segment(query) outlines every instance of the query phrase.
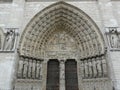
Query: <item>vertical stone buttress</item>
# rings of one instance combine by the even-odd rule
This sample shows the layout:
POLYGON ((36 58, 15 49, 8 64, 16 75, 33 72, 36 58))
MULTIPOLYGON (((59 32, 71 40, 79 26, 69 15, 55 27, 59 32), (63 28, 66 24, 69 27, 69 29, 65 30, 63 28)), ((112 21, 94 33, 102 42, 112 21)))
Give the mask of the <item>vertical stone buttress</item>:
MULTIPOLYGON (((103 28, 102 33, 103 31, 105 36, 105 34, 106 29, 107 29, 111 27, 118 27, 118 23, 115 17, 113 12, 113 8, 111 0, 98 0, 98 7, 100 11, 101 20, 102 26, 102 30, 103 28)), ((107 60, 108 70, 109 74, 108 74, 114 85, 113 88, 114 86, 115 90, 120 90, 120 86, 119 88, 116 88, 116 85, 120 84, 118 83, 114 83, 116 82, 116 78, 117 80, 119 75, 120 77, 120 73, 116 73, 118 72, 116 71, 118 68, 119 67, 115 67, 117 63, 114 62, 117 62, 118 58, 114 57, 115 55, 116 57, 115 52, 111 52, 109 47, 108 44, 106 44, 108 48, 107 56, 108 54, 107 58, 108 56, 107 60)), ((106 37, 105 40, 107 39, 106 37)))

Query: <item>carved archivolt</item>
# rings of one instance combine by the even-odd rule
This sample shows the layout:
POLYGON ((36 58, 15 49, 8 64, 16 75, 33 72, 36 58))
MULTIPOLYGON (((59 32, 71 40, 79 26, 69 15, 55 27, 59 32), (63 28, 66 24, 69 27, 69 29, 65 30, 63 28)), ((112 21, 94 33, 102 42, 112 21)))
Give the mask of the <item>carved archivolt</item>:
POLYGON ((54 34, 57 30, 66 32, 74 41, 80 53, 80 57, 82 58, 89 57, 102 54, 103 52, 104 54, 104 43, 103 38, 102 38, 98 28, 95 23, 91 20, 91 18, 86 15, 83 11, 75 7, 70 5, 63 2, 59 2, 59 3, 54 4, 41 11, 41 12, 36 15, 35 16, 26 27, 22 34, 19 47, 20 53, 22 55, 35 57, 40 58, 44 58, 45 54, 45 48, 48 44, 50 39, 54 34))

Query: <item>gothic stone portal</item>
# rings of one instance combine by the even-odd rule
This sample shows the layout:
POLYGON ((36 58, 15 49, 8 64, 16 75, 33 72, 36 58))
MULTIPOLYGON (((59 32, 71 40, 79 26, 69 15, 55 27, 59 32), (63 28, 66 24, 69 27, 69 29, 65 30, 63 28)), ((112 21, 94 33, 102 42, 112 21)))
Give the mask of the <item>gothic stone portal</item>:
POLYGON ((19 47, 20 57, 18 69, 17 77, 15 85, 16 90, 19 88, 23 90, 27 88, 29 90, 33 89, 34 90, 50 90, 52 87, 52 90, 107 90, 112 90, 112 87, 111 82, 108 76, 108 72, 107 61, 104 42, 103 37, 102 37, 99 29, 92 19, 81 10, 73 6, 63 2, 59 2, 48 7, 37 14, 30 22, 22 33, 19 47), (53 60, 53 59, 57 59, 58 60, 53 60), (50 61, 48 60, 51 59, 50 61), (71 60, 66 60, 69 59, 71 60))

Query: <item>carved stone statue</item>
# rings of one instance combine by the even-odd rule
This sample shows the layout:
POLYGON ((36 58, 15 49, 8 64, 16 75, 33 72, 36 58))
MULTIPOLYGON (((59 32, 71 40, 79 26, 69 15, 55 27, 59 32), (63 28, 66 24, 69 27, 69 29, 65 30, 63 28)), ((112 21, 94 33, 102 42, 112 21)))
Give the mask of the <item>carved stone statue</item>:
POLYGON ((0 51, 2 47, 1 35, 0 36, 0 51))
POLYGON ((23 78, 27 78, 27 74, 28 66, 28 62, 26 61, 24 61, 23 68, 23 78))
POLYGON ((90 60, 88 64, 89 64, 89 77, 92 77, 93 75, 93 74, 92 67, 93 69, 92 63, 90 60))
POLYGON ((95 59, 97 59, 96 63, 97 61, 97 66, 98 76, 101 77, 102 75, 102 70, 101 61, 99 57, 95 59))
POLYGON ((114 30, 114 29, 110 31, 110 42, 111 48, 118 48, 119 40, 118 34, 116 30, 114 30))
POLYGON ((35 78, 35 66, 36 62, 37 61, 33 60, 32 67, 32 78, 35 78))
POLYGON ((28 74, 28 78, 31 78, 32 76, 32 61, 33 60, 29 59, 29 63, 28 74))
POLYGON ((85 71, 83 60, 81 64, 81 65, 82 77, 83 79, 85 76, 85 74, 84 69, 85 71))
POLYGON ((37 65, 36 76, 37 79, 40 79, 41 69, 41 61, 37 61, 37 65))
POLYGON ((106 77, 107 75, 107 66, 105 57, 103 55, 102 60, 103 72, 103 76, 106 77))
POLYGON ((14 46, 15 38, 15 31, 11 30, 6 33, 5 43, 4 50, 12 50, 14 46))
POLYGON ((92 59, 93 69, 93 74, 94 72, 93 76, 96 77, 97 75, 97 73, 96 62, 95 58, 92 59))
POLYGON ((39 65, 39 61, 37 61, 36 66, 36 73, 35 77, 38 78, 39 78, 39 70, 40 66, 39 65))
POLYGON ((22 72, 23 64, 23 60, 19 60, 18 71, 17 76, 18 78, 22 78, 22 72))
POLYGON ((88 63, 85 59, 84 63, 85 67, 85 78, 88 78, 89 73, 88 68, 88 63))

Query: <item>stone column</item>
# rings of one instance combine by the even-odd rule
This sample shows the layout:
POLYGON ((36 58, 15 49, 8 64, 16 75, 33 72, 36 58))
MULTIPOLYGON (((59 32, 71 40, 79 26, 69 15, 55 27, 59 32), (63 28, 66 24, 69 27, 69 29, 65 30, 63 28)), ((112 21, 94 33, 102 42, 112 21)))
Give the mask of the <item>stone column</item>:
POLYGON ((65 90, 65 62, 66 61, 62 60, 60 62, 60 90, 65 90))

